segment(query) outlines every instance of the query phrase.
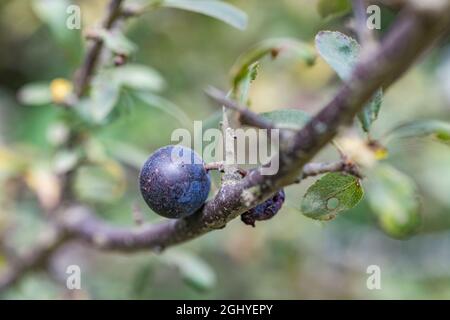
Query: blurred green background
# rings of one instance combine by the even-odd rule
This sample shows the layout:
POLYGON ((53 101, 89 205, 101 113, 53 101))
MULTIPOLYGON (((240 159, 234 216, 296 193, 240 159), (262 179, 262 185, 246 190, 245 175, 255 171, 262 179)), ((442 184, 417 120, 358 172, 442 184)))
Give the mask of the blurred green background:
MULTIPOLYGON (((378 299, 450 298, 450 147, 429 139, 399 140, 388 145, 389 157, 385 160, 414 179, 419 189, 422 221, 419 230, 407 240, 392 239, 381 231, 365 199, 355 208, 324 224, 304 217, 299 210, 301 198, 314 179, 308 179, 300 185, 287 188, 287 203, 275 219, 252 228, 236 219, 225 228, 157 255, 152 253, 126 254, 100 252, 75 242, 61 248, 52 259, 49 270, 31 273, 6 293, 6 298, 55 299, 59 298, 182 299, 333 299, 337 298, 378 299), (82 268, 82 291, 65 290, 65 268, 73 263, 82 268), (381 290, 367 290, 368 265, 378 265, 381 269, 381 290)), ((70 162, 70 156, 57 148, 59 138, 64 135, 65 110, 51 103, 35 106, 24 106, 17 98, 19 90, 28 83, 49 82, 57 78, 71 79, 81 57, 80 41, 70 42, 62 35, 59 39, 42 20, 28 0, 4 0, 0 5, 0 229, 14 246, 25 250, 42 230, 45 219, 42 209, 58 195, 58 181, 51 173, 70 162), (10 177, 10 167, 27 161, 33 164, 24 178, 10 177)), ((202 92, 210 84, 228 91, 230 87, 230 70, 239 55, 261 40, 274 37, 293 37, 313 44, 315 34, 321 30, 339 30, 348 33, 348 16, 321 19, 314 0, 247 0, 231 2, 249 15, 249 25, 245 31, 239 31, 219 21, 197 14, 173 9, 159 9, 127 22, 126 34, 137 46, 131 62, 150 66, 161 74, 167 84, 160 95, 178 106, 192 120, 213 119, 217 109, 202 92)), ((181 125, 171 113, 181 113, 164 105, 150 106, 124 93, 111 121, 106 124, 94 127, 85 146, 90 155, 101 160, 102 166, 87 166, 79 171, 74 187, 77 197, 94 207, 103 218, 120 225, 133 225, 132 211, 139 207, 148 221, 160 220, 143 202, 138 189, 136 168, 144 155, 170 143, 170 134, 181 125)), ((448 42, 432 53, 390 89, 371 134, 376 140, 392 127, 406 120, 427 118, 450 120, 450 48, 448 42)), ((260 112, 290 107, 314 113, 336 92, 339 82, 333 72, 321 59, 310 69, 300 61, 282 57, 273 61, 264 59, 251 90, 252 110, 260 112)), ((107 1, 80 1, 83 29, 89 29, 102 15, 107 1)), ((383 32, 395 16, 395 12, 383 8, 383 32)), ((326 148, 317 159, 337 159, 334 149, 326 148)), ((8 262, 0 251, 0 270, 8 262)))

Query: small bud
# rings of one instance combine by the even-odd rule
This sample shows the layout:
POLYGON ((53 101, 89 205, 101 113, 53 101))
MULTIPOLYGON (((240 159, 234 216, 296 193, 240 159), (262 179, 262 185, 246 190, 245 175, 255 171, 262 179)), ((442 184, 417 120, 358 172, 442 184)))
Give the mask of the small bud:
POLYGON ((120 66, 124 65, 127 61, 127 56, 122 54, 117 54, 116 56, 115 54, 114 61, 114 65, 116 66, 120 66))

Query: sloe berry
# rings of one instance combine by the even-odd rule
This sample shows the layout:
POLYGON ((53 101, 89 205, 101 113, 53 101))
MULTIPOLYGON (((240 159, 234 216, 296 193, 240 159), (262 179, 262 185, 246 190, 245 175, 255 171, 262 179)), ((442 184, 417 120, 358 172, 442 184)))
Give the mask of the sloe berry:
POLYGON ((199 209, 205 202, 208 196, 211 183, 210 176, 204 168, 204 163, 198 154, 191 149, 181 146, 176 146, 170 145, 161 148, 154 152, 148 159, 142 167, 139 178, 141 194, 148 205, 155 213, 168 218, 181 218, 191 215, 199 209))
POLYGON ((272 197, 268 199, 264 202, 251 209, 250 209, 241 215, 241 220, 246 224, 255 227, 255 221, 259 221, 266 220, 270 219, 277 214, 277 213, 281 208, 284 202, 285 198, 285 194, 283 189, 281 189, 272 197))

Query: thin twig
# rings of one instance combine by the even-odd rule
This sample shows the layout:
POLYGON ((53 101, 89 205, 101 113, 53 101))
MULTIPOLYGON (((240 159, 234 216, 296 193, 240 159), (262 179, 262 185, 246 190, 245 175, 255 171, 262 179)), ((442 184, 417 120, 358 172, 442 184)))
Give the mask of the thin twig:
POLYGON ((345 161, 341 161, 326 163, 307 163, 303 168, 302 176, 300 180, 309 177, 315 176, 326 173, 335 172, 344 172, 352 175, 361 179, 363 176, 358 167, 353 163, 349 161, 345 161))
POLYGON ((213 87, 208 87, 205 91, 208 96, 220 105, 232 110, 238 112, 241 123, 252 126, 262 129, 266 129, 271 130, 276 128, 273 123, 269 121, 245 107, 241 106, 240 104, 233 100, 227 97, 225 93, 213 87))
MULTIPOLYGON (((222 161, 216 161, 218 162, 213 162, 205 164, 204 166, 205 170, 209 171, 212 170, 216 170, 223 173, 224 171, 225 173, 225 163, 222 161)), ((244 177, 248 174, 247 170, 243 169, 244 168, 237 167, 236 169, 239 174, 243 177, 244 177)))
POLYGON ((216 170, 220 172, 224 172, 224 162, 222 161, 216 161, 218 162, 213 162, 205 164, 204 167, 206 171, 216 170))
POLYGON ((134 203, 132 209, 132 216, 135 223, 138 226, 143 224, 145 220, 144 215, 141 209, 137 203, 134 203))
MULTIPOLYGON (((74 92, 77 97, 83 96, 89 84, 90 79, 95 71, 99 58, 103 48, 103 41, 99 38, 94 38, 89 41, 88 48, 83 62, 81 67, 76 71, 74 79, 74 92)), ((121 6, 124 0, 111 0, 108 6, 107 13, 103 20, 102 24, 102 28, 106 30, 110 30, 119 17, 121 17, 121 6)))
POLYGON ((223 142, 225 149, 225 160, 222 167, 224 173, 222 176, 222 184, 231 182, 241 179, 236 161, 235 146, 235 128, 232 124, 229 111, 223 106, 222 126, 223 138, 223 142))

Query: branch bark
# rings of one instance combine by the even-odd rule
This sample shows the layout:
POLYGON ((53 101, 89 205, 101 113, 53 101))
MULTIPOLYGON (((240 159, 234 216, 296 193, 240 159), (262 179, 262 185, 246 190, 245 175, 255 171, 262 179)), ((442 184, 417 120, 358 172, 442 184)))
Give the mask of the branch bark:
POLYGON ((50 228, 43 233, 41 238, 37 240, 37 243, 28 250, 25 254, 17 255, 0 276, 0 293, 5 291, 8 288, 12 286, 27 273, 32 270, 35 270, 45 266, 48 260, 55 251, 67 241, 67 234, 63 228, 59 228, 59 226, 51 225, 50 228))
POLYGON ((367 17, 366 11, 367 9, 366 0, 352 0, 352 4, 354 15, 354 27, 356 32, 358 36, 359 42, 362 44, 363 50, 368 50, 374 46, 375 46, 375 39, 372 30, 369 29, 366 23, 367 17))

